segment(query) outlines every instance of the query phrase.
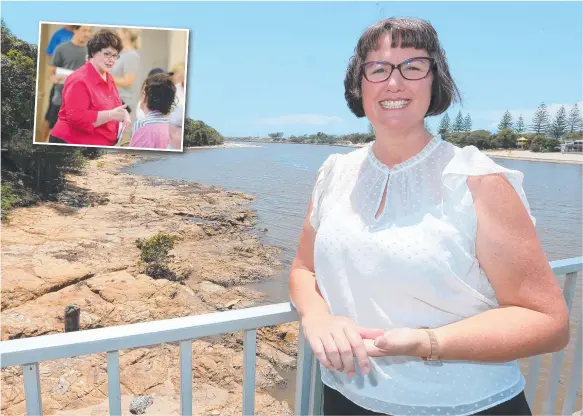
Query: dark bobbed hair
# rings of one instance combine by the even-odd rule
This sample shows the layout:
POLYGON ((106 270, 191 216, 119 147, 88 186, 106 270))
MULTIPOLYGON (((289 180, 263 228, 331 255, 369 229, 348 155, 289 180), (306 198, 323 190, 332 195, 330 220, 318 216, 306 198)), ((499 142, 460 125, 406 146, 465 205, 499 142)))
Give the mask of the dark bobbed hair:
POLYGON ((94 54, 100 51, 109 47, 115 49, 119 53, 122 49, 122 42, 118 35, 112 31, 105 29, 99 31, 88 41, 87 45, 88 53, 88 57, 92 58, 94 54))
POLYGON ((158 68, 156 68, 151 69, 148 73, 148 77, 155 74, 166 73, 164 69, 156 67, 158 68))
POLYGON ((391 36, 391 47, 413 48, 426 50, 429 56, 435 60, 432 68, 433 76, 430 104, 426 116, 433 116, 441 114, 447 110, 453 102, 461 102, 460 93, 449 71, 445 51, 441 48, 436 31, 430 23, 422 19, 410 18, 391 18, 381 20, 366 29, 360 38, 355 49, 355 54, 350 59, 344 80, 345 92, 345 98, 350 109, 358 118, 365 117, 362 99, 362 92, 361 85, 363 77, 362 66, 366 61, 367 54, 372 50, 377 50, 380 37, 387 34, 391 36))
POLYGON ((161 112, 162 114, 167 115, 171 111, 175 101, 176 89, 171 77, 167 74, 163 73, 159 73, 150 76, 145 80, 142 89, 145 96, 145 103, 148 109, 161 112))

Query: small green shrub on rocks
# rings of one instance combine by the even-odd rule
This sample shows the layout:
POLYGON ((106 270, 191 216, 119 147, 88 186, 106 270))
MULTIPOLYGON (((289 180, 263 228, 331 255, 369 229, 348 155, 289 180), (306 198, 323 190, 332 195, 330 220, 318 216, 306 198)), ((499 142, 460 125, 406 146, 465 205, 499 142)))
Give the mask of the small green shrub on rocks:
POLYGON ((164 278, 170 280, 177 280, 176 274, 169 269, 169 262, 171 257, 170 252, 174 247, 176 237, 166 233, 160 232, 157 234, 148 238, 136 240, 136 245, 141 251, 139 265, 141 272, 155 279, 164 278))

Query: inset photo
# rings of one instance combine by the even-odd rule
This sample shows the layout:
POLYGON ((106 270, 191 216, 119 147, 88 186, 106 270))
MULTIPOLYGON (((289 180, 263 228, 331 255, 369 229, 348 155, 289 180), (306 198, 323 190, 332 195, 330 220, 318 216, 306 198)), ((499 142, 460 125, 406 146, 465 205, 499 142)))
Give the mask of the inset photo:
POLYGON ((94 147, 115 147, 151 150, 182 151, 186 95, 189 29, 118 26, 99 24, 40 22, 38 49, 34 139, 34 144, 94 147))

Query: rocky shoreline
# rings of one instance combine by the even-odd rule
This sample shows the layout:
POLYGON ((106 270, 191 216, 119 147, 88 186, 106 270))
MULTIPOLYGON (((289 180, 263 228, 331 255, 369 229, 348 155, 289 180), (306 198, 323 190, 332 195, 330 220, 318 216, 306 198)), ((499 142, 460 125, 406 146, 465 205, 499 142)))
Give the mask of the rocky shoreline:
MULTIPOLYGON (((244 308, 257 305, 265 295, 247 288, 246 284, 272 278, 281 267, 278 248, 263 245, 254 231, 255 215, 248 207, 254 197, 240 193, 183 181, 161 180, 123 173, 122 169, 151 156, 133 152, 112 151, 90 162, 82 175, 69 175, 67 188, 58 201, 15 210, 2 231, 2 340, 64 332, 64 307, 72 304, 81 307, 81 330, 244 308), (177 237, 169 266, 180 281, 157 280, 140 273, 136 240, 153 236, 160 231, 177 237)), ((193 341, 193 409, 197 415, 221 415, 242 414, 242 333, 193 341)), ((105 353, 40 363, 44 414, 79 415, 107 415, 107 375, 105 353)), ((178 345, 163 344, 157 346, 120 351, 120 366, 123 412, 129 414, 128 401, 139 396, 151 396, 155 399, 144 414, 180 414, 178 345)), ((283 386, 287 382, 277 371, 295 368, 298 325, 293 323, 258 330, 256 415, 292 415, 290 406, 271 397, 268 392, 283 386)), ((2 414, 8 416, 25 414, 22 368, 10 367, 2 371, 2 414)))

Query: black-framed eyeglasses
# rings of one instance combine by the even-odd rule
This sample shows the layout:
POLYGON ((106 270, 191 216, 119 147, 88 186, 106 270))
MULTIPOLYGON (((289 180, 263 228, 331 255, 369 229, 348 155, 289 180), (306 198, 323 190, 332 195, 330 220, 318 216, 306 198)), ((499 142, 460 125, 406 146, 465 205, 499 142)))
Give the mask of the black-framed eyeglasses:
POLYGON ((119 54, 114 54, 108 51, 102 52, 104 51, 99 52, 107 59, 109 59, 114 58, 112 59, 117 60, 121 57, 120 56, 119 54))
POLYGON ((389 79, 395 69, 398 69, 403 78, 409 80, 420 80, 427 77, 434 65, 434 59, 429 57, 414 57, 406 60, 397 65, 384 61, 370 61, 362 64, 362 71, 364 76, 369 82, 376 83, 383 82, 389 79))

